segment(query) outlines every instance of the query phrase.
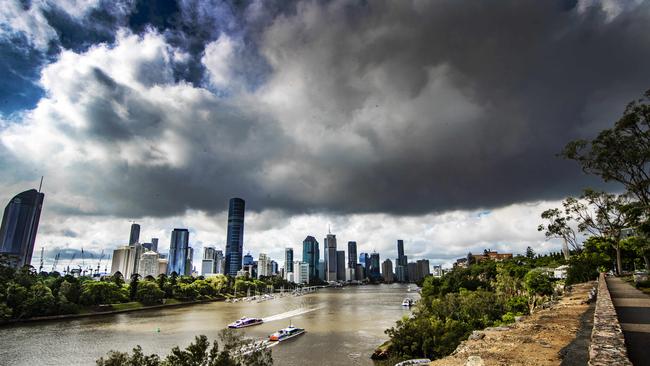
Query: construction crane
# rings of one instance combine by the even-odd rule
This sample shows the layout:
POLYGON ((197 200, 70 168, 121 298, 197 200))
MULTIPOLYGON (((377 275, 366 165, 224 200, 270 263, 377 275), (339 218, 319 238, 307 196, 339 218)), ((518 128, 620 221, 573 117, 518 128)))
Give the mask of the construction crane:
POLYGON ((40 274, 43 268, 43 261, 44 247, 41 248, 40 259, 40 263, 38 273, 40 274))
POLYGON ((102 250, 98 263, 96 268, 95 275, 97 277, 99 277, 100 272, 100 268, 101 262, 104 257, 104 250, 102 250))
POLYGON ((64 270, 64 273, 68 274, 69 272, 70 274, 70 266, 75 258, 76 258, 76 253, 73 253, 73 254, 70 260, 66 270, 64 270))
POLYGON ((53 264, 52 268, 52 272, 55 272, 56 268, 57 265, 60 257, 60 252, 55 255, 53 264))

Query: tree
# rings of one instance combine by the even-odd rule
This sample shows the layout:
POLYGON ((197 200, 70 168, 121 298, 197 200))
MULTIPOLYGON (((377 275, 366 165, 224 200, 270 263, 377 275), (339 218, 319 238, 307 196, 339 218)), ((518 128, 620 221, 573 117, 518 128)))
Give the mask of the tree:
POLYGON ((533 249, 529 246, 526 249, 526 257, 530 259, 533 259, 535 257, 535 253, 533 249))
POLYGON ((161 362, 159 356, 154 354, 147 356, 143 354, 140 346, 135 347, 132 354, 113 351, 109 352, 106 359, 102 357, 96 361, 96 366, 120 366, 124 365, 133 366, 269 366, 273 364, 272 355, 270 349, 264 349, 257 347, 251 348, 253 341, 244 339, 242 335, 226 328, 220 332, 219 336, 224 348, 220 350, 218 342, 214 341, 211 347, 206 336, 202 335, 195 337, 194 341, 183 350, 177 346, 172 349, 169 355, 161 362))
POLYGON ((140 275, 138 274, 133 274, 130 279, 129 288, 129 297, 131 301, 135 301, 137 296, 140 275))
POLYGON ((615 124, 613 128, 603 130, 596 138, 590 141, 586 140, 576 140, 567 144, 562 153, 564 157, 578 162, 584 172, 600 176, 606 181, 615 181, 623 184, 627 191, 638 199, 643 205, 647 211, 650 206, 650 89, 639 99, 628 104, 622 116, 615 124))
POLYGON ((144 281, 138 284, 137 293, 135 299, 147 305, 157 304, 161 303, 164 296, 164 291, 160 290, 158 286, 155 282, 149 281, 144 281))
POLYGON ((529 271, 524 278, 524 283, 529 295, 530 301, 530 312, 532 313, 538 302, 540 298, 549 295, 553 294, 553 287, 548 276, 544 272, 534 269, 529 271))
POLYGON ((23 306, 24 309, 24 313, 27 317, 42 316, 50 315, 54 309, 55 299, 50 289, 42 283, 37 283, 30 288, 29 294, 23 306))
POLYGON ((107 304, 123 302, 127 300, 126 295, 122 292, 122 288, 117 286, 114 282, 92 281, 87 281, 82 284, 81 289, 80 302, 83 304, 90 305, 107 304))
POLYGON ((111 278, 113 282, 114 283, 118 286, 120 287, 124 285, 125 281, 124 280, 123 274, 119 271, 118 271, 114 273, 111 278))
POLYGON ((564 243, 563 252, 565 259, 569 259, 569 245, 576 251, 580 251, 580 247, 575 230, 570 225, 573 219, 574 218, 565 211, 564 213, 557 208, 545 210, 541 215, 542 219, 548 220, 546 224, 540 224, 537 231, 544 231, 547 239, 554 238, 562 239, 564 243))

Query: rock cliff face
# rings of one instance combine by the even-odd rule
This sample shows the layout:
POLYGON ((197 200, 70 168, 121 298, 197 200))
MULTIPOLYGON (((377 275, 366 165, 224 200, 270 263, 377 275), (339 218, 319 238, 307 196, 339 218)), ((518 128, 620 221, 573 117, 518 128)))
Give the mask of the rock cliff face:
POLYGON ((435 366, 486 365, 520 365, 524 366, 569 365, 586 365, 588 361, 589 342, 593 318, 593 304, 587 303, 590 291, 594 287, 594 283, 574 285, 572 290, 567 292, 560 301, 523 319, 509 327, 496 327, 474 332, 470 338, 459 345, 455 352, 449 356, 430 363, 435 366))

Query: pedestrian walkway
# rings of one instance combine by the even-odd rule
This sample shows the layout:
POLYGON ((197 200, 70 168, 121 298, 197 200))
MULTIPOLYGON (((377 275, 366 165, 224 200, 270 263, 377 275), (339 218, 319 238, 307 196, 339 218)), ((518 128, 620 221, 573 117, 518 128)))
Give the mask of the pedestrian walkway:
POLYGON ((648 349, 650 346, 650 296, 645 294, 619 278, 613 277, 607 277, 606 281, 616 310, 619 322, 623 331, 629 358, 632 363, 637 366, 644 365, 650 365, 650 353, 648 349))

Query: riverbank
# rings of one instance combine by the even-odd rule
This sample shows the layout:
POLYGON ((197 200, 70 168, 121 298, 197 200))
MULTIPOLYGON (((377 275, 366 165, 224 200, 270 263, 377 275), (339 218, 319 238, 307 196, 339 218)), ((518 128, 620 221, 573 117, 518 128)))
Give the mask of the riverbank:
POLYGON ((144 305, 140 303, 133 303, 111 304, 111 310, 102 310, 84 309, 84 312, 73 314, 54 315, 50 316, 36 317, 21 319, 12 319, 4 322, 0 322, 0 326, 8 326, 23 323, 46 322, 101 316, 141 311, 188 306, 206 303, 223 301, 226 299, 222 297, 218 298, 190 301, 180 301, 173 299, 175 301, 157 305, 144 305))
POLYGON ((432 362, 431 366, 458 366, 465 365, 470 361, 475 365, 519 365, 523 366, 536 365, 541 366, 560 365, 586 365, 588 361, 589 338, 593 324, 589 315, 593 315, 593 304, 587 304, 586 300, 594 284, 590 282, 576 285, 555 304, 549 308, 541 310, 508 327, 497 327, 475 332, 469 339, 461 343, 452 355, 432 362))

